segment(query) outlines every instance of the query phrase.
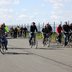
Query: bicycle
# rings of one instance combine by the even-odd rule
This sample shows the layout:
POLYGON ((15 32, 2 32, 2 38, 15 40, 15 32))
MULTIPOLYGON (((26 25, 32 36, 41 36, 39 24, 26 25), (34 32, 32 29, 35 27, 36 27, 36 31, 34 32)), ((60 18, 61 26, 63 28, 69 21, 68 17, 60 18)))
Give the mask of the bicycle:
POLYGON ((30 37, 32 37, 30 45, 32 49, 34 45, 35 46, 37 47, 35 47, 37 50, 38 46, 38 42, 35 38, 35 34, 37 33, 30 33, 30 37))
POLYGON ((72 47, 72 32, 70 32, 69 35, 69 46, 72 47))
POLYGON ((0 48, 1 53, 4 54, 6 51, 5 47, 5 43, 3 39, 1 39, 0 48))
POLYGON ((50 35, 49 37, 47 33, 43 43, 44 46, 50 47, 50 35))
POLYGON ((57 48, 61 46, 63 46, 62 41, 62 33, 58 35, 59 34, 57 34, 55 39, 57 47, 57 48))
POLYGON ((69 41, 69 33, 68 32, 64 32, 64 42, 65 46, 68 45, 69 41))

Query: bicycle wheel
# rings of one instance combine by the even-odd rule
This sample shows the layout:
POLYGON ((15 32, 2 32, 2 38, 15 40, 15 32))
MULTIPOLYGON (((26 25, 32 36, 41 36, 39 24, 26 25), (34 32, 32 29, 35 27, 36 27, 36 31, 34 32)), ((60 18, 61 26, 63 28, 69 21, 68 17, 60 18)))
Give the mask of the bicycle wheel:
POLYGON ((5 49, 5 45, 4 42, 1 46, 1 53, 4 54, 6 50, 5 49))
POLYGON ((38 41, 35 42, 36 46, 36 50, 38 47, 38 41))
POLYGON ((32 37, 31 44, 31 48, 33 48, 34 43, 34 39, 32 37))
POLYGON ((43 42, 43 46, 47 45, 47 38, 45 38, 45 40, 43 42))
POLYGON ((3 43, 2 45, 2 52, 4 55, 5 50, 4 52, 4 47, 5 47, 3 43))
POLYGON ((71 47, 72 47, 72 37, 70 35, 68 41, 68 46, 71 47))
POLYGON ((50 46, 50 38, 48 38, 47 45, 49 48, 50 46))

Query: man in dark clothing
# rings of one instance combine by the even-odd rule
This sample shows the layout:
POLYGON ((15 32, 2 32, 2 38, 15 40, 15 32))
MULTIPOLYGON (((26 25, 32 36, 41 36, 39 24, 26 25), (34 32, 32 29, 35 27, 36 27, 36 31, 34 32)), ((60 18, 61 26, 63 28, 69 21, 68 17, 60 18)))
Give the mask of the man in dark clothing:
POLYGON ((70 29, 70 27, 67 23, 66 21, 65 24, 63 26, 63 31, 69 33, 70 29))
POLYGON ((17 38, 17 33, 18 31, 16 27, 14 30, 14 36, 12 37, 17 38))
POLYGON ((47 31, 46 29, 47 33, 52 33, 52 28, 50 24, 48 22, 47 27, 47 31))
POLYGON ((46 24, 45 28, 42 29, 43 35, 44 36, 43 41, 43 45, 46 37, 49 38, 51 36, 52 32, 52 28, 50 24, 48 24, 50 23, 46 24))
POLYGON ((35 31, 38 32, 37 28, 34 21, 33 23, 32 21, 32 25, 30 27, 30 33, 31 31, 30 36, 29 42, 31 46, 31 41, 33 37, 34 39, 34 43, 36 40, 36 36, 35 31))
POLYGON ((26 39, 27 33, 27 28, 25 26, 23 30, 24 30, 24 36, 26 39))
POLYGON ((23 27, 21 27, 20 30, 20 35, 22 38, 23 34, 23 27))
POLYGON ((72 22, 70 25, 70 29, 72 32, 72 22))
POLYGON ((14 34, 14 30, 13 25, 10 29, 10 34, 13 39, 14 34))
POLYGON ((72 22, 70 25, 70 32, 69 39, 71 43, 72 41, 72 22))
POLYGON ((66 21, 64 25, 63 24, 63 28, 64 38, 64 45, 66 46, 67 45, 69 41, 69 37, 70 27, 67 23, 66 21))

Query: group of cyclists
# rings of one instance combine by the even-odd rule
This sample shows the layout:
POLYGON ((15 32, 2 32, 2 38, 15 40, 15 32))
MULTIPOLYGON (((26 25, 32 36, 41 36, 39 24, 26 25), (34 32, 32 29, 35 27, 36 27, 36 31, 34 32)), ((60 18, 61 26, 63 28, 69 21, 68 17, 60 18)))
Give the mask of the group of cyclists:
MULTIPOLYGON (((61 44, 62 43, 62 39, 64 36, 64 46, 67 46, 68 42, 72 42, 72 23, 70 24, 69 25, 66 21, 63 25, 61 24, 60 23, 56 29, 57 38, 57 42, 61 44)), ((43 40, 43 45, 45 42, 46 38, 50 38, 53 32, 52 26, 48 23, 43 27, 45 28, 42 28, 43 40)), ((38 32, 37 25, 36 27, 35 22, 32 22, 32 25, 30 27, 30 33, 31 35, 29 41, 29 42, 31 46, 31 41, 34 36, 34 42, 36 42, 36 33, 34 32, 38 32)))
POLYGON ((26 27, 20 27, 18 26, 14 28, 13 25, 10 29, 10 36, 13 38, 22 37, 23 35, 26 39, 27 34, 27 30, 28 31, 26 27))
MULTIPOLYGON (((66 21, 65 24, 61 25, 60 23, 56 29, 57 39, 57 40, 61 45, 62 41, 62 36, 64 36, 64 46, 66 46, 71 39, 72 41, 72 23, 70 24, 69 25, 66 21)), ((7 49, 8 42, 7 37, 6 39, 7 34, 9 31, 6 30, 6 26, 4 22, 3 24, 0 25, 0 46, 1 48, 1 44, 4 43, 5 44, 5 48, 7 51, 8 47, 7 49)), ((45 43, 45 39, 50 37, 52 35, 53 31, 52 26, 48 23, 43 27, 45 28, 42 28, 43 41, 43 45, 45 43)), ((31 24, 30 29, 29 33, 30 31, 29 36, 29 43, 31 46, 31 41, 33 37, 34 39, 34 45, 36 42, 36 34, 38 31, 37 27, 35 22, 32 22, 32 26, 31 24)), ((20 28, 21 30, 20 29, 21 33, 20 31, 21 35, 23 30, 24 32, 24 30, 27 31, 27 28, 21 28, 18 27, 14 29, 13 30, 13 26, 10 30, 10 31, 11 36, 16 37, 17 37, 17 32, 20 28), (13 33, 12 34, 12 32, 13 32, 13 33)), ((19 32, 18 35, 20 35, 19 32)))
POLYGON ((64 38, 64 46, 68 46, 66 45, 71 41, 72 43, 72 23, 70 24, 69 25, 66 21, 65 23, 62 27, 61 24, 57 27, 57 36, 58 34, 57 38, 59 43, 62 43, 62 35, 64 38))

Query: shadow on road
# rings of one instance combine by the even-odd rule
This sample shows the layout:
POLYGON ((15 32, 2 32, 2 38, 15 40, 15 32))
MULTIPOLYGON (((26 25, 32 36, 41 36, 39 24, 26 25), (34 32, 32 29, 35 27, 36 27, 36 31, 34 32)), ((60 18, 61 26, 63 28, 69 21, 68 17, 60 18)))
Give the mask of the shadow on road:
POLYGON ((8 51, 4 50, 4 52, 0 50, 1 54, 6 55, 32 55, 33 53, 27 51, 21 52, 18 51, 17 53, 17 49, 20 49, 18 50, 23 49, 29 49, 29 48, 8 48, 8 51), (11 50, 12 49, 13 51, 9 51, 9 49, 11 50), (14 50, 16 49, 16 53, 14 50))
POLYGON ((24 53, 12 52, 6 52, 3 54, 10 55, 32 55, 34 53, 24 53))
POLYGON ((26 49, 32 49, 30 48, 10 48, 10 47, 7 49, 21 49, 19 50, 26 49))
POLYGON ((18 50, 30 49, 37 49, 48 50, 64 50, 64 48, 55 48, 51 47, 45 48, 47 47, 43 48, 42 47, 40 48, 41 47, 37 48, 9 48, 11 47, 7 48, 10 49, 15 50, 13 49, 18 50))
POLYGON ((48 50, 65 50, 62 48, 38 48, 36 49, 48 50))

